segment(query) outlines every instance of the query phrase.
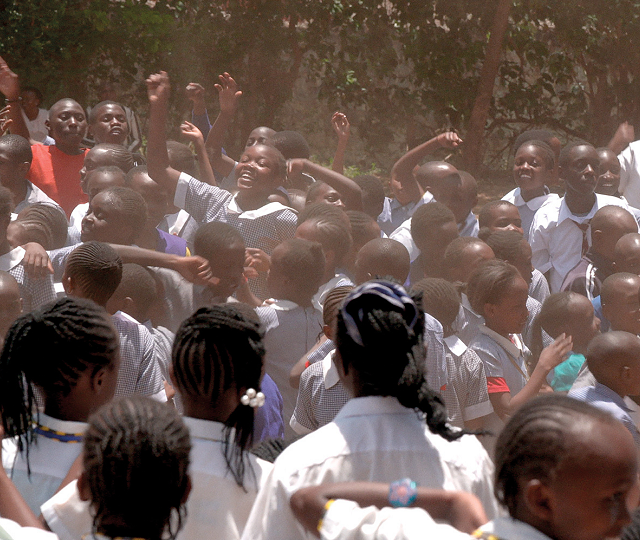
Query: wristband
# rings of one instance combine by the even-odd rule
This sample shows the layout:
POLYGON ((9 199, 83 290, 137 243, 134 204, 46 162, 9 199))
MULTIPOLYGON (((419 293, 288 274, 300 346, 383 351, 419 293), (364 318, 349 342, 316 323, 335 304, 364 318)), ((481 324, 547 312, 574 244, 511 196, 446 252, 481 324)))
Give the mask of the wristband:
POLYGON ((324 508, 323 514, 319 521, 318 520, 317 528, 318 532, 321 532, 322 527, 325 515, 331 506, 335 501, 335 499, 330 499, 325 503, 324 508))
POLYGON ((20 102, 22 101, 22 97, 18 97, 18 98, 12 100, 5 98, 5 104, 20 102))
POLYGON ((411 505, 417 498, 417 483, 408 478, 404 478, 404 479, 391 483, 389 487, 389 497, 388 495, 389 503, 394 507, 406 507, 411 505))

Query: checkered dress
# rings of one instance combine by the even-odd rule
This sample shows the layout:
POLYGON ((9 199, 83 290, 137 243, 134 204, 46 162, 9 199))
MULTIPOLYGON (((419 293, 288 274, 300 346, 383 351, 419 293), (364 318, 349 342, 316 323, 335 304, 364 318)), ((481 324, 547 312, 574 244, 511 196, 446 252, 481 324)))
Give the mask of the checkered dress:
POLYGON ((23 313, 27 313, 45 304, 55 301, 56 297, 53 281, 51 276, 36 279, 29 277, 21 263, 8 271, 16 280, 19 286, 21 296, 23 303, 23 313))

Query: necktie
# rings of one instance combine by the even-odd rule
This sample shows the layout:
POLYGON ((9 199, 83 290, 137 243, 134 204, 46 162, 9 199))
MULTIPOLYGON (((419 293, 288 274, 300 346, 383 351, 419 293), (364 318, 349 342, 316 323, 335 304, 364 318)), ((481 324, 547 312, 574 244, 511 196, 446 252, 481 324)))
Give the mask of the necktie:
POLYGON ((585 255, 589 248, 589 244, 587 236, 587 232, 590 224, 590 219, 582 223, 577 222, 572 220, 581 231, 582 233, 582 240, 581 257, 585 255))

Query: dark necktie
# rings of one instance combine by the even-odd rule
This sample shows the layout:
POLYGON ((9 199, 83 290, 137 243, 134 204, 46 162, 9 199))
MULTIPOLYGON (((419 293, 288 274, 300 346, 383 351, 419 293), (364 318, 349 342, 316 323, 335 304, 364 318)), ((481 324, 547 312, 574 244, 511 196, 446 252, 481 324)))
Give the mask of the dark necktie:
POLYGON ((581 231, 582 233, 582 239, 581 258, 585 255, 589 248, 589 244, 587 234, 588 228, 589 230, 590 220, 588 220, 582 223, 577 222, 572 220, 581 231))

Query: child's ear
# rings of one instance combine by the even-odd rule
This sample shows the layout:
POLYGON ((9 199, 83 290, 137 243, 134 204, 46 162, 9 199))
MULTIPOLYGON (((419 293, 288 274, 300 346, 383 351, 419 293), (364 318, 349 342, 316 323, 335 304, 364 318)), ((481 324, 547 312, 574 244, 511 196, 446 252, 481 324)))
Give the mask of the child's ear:
POLYGON ((532 479, 525 484, 523 492, 524 496, 524 501, 529 511, 537 518, 548 523, 552 520, 554 502, 552 493, 550 489, 537 479, 532 479))
POLYGON ((630 379, 632 376, 632 369, 628 366, 622 366, 621 371, 621 375, 624 380, 630 379))
POLYGON ((91 495, 87 478, 84 470, 80 475, 77 481, 77 488, 80 500, 85 501, 91 501, 91 495))
POLYGON ((67 275, 66 272, 63 275, 62 280, 61 280, 64 290, 67 295, 72 296, 75 290, 75 283, 72 277, 67 275))
POLYGON ((19 169, 22 176, 26 177, 30 169, 31 165, 31 163, 29 162, 23 162, 25 163, 21 163, 19 169))
POLYGON ((332 329, 330 325, 324 325, 323 328, 323 333, 327 339, 332 339, 332 333, 333 335, 332 329))
POLYGON ((100 369, 94 373, 90 380, 90 385, 93 392, 97 394, 101 393, 103 386, 104 381, 108 368, 105 367, 100 369))

